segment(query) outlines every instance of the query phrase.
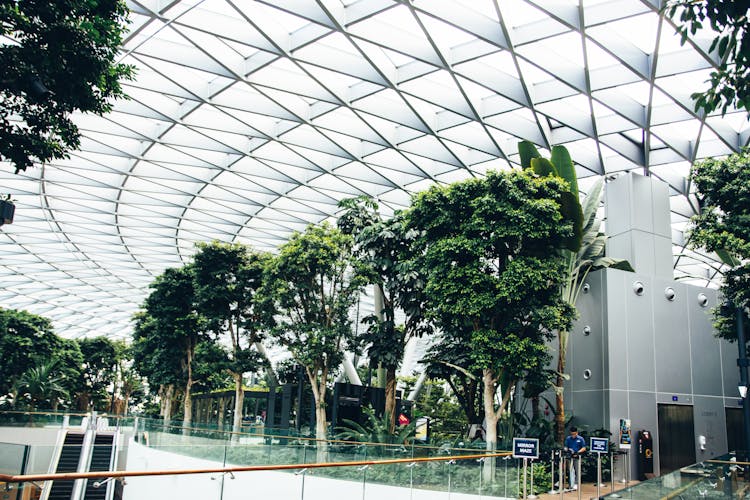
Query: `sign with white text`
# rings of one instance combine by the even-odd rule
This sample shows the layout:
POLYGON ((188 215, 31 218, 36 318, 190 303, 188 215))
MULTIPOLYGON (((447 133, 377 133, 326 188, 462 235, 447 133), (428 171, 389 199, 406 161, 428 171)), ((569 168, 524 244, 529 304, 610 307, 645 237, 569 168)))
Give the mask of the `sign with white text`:
POLYGON ((539 440, 534 438, 513 438, 513 458, 539 459, 539 440))

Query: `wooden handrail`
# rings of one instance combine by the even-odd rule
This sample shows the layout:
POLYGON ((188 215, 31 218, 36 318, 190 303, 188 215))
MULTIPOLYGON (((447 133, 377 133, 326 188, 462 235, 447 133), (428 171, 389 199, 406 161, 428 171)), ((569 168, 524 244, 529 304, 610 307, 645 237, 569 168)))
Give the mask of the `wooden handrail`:
POLYGON ((453 456, 373 460, 342 462, 333 462, 302 464, 263 465, 217 468, 148 471, 112 471, 77 473, 65 473, 22 475, 12 475, 0 474, 0 482, 11 483, 17 483, 37 481, 115 478, 153 476, 180 475, 215 473, 226 473, 299 469, 305 469, 377 465, 458 460, 479 459, 509 456, 512 452, 502 452, 502 453, 453 456))

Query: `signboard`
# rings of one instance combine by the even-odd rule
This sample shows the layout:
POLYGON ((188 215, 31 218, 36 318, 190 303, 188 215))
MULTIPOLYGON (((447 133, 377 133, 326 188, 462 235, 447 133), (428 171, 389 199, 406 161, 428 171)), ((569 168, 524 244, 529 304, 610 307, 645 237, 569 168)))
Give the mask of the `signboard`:
POLYGON ((539 459, 539 440, 534 438, 513 438, 513 458, 522 458, 539 459))
POLYGON ((608 453, 609 438, 604 438, 590 437, 590 451, 598 453, 608 453))
POLYGON ((619 449, 623 450, 627 450, 631 449, 632 444, 631 423, 630 419, 620 419, 620 434, 619 449))
POLYGON ((414 439, 424 443, 428 442, 429 438, 429 418, 425 417, 421 417, 416 420, 415 436, 414 439))

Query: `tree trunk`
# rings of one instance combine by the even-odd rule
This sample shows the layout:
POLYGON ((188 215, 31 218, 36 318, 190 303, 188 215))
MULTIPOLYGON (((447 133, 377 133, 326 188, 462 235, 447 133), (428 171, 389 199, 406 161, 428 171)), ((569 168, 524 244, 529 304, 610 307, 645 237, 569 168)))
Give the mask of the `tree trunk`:
POLYGON ((187 379, 185 387, 185 392, 183 410, 183 427, 190 427, 192 423, 192 404, 191 391, 193 383, 192 372, 192 347, 188 347, 187 360, 187 379))
POLYGON ((558 332, 558 336, 559 342, 557 372, 555 388, 556 405, 555 420, 555 441, 559 444, 563 443, 565 436, 565 419, 564 396, 564 378, 563 376, 565 368, 565 355, 562 337, 564 332, 558 332))
POLYGON ((322 463, 327 461, 327 420, 325 408, 326 380, 326 371, 324 370, 318 381, 318 370, 305 367, 305 370, 308 376, 313 394, 315 407, 316 425, 316 438, 317 462, 322 463))
POLYGON ((242 374, 240 373, 233 373, 232 375, 235 381, 235 400, 233 420, 233 432, 237 433, 241 431, 243 413, 244 393, 242 374))
POLYGON ((165 387, 164 395, 162 399, 162 413, 165 426, 168 426, 172 417, 172 406, 174 395, 174 385, 170 384, 165 387))
POLYGON ((385 412, 389 419, 389 430, 392 434, 395 430, 396 416, 396 369, 388 366, 386 373, 385 398, 385 412))
MULTIPOLYGON (((496 378, 493 370, 487 369, 483 369, 483 399, 486 430, 485 428, 486 444, 486 449, 488 453, 495 452, 497 445, 497 426, 500 414, 500 411, 495 411, 494 403, 496 388, 496 378)), ((491 482, 494 478, 495 464, 496 458, 485 459, 483 471, 483 478, 485 482, 491 482)))
POLYGON ((531 399, 532 417, 532 421, 536 421, 541 417, 540 406, 540 398, 537 394, 537 396, 533 396, 531 399))
POLYGON ((322 463, 327 461, 327 420, 325 406, 320 406, 316 400, 316 432, 317 462, 322 463))

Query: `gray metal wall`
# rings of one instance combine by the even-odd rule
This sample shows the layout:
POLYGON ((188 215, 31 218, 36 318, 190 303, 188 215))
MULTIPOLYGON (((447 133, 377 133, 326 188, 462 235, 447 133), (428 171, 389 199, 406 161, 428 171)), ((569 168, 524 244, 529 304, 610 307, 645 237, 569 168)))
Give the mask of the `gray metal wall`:
POLYGON ((592 428, 607 428, 618 438, 620 418, 631 418, 634 440, 639 429, 650 430, 654 438, 655 470, 658 474, 658 437, 657 404, 690 404, 693 408, 695 436, 685 438, 694 440, 697 460, 706 459, 727 452, 725 406, 738 406, 737 346, 715 338, 710 310, 718 304, 716 290, 684 284, 673 280, 669 218, 668 187, 662 181, 630 173, 608 183, 606 190, 607 226, 607 255, 626 259, 636 268, 636 273, 609 269, 593 273, 587 278, 589 292, 581 295, 577 304, 580 314, 571 334, 568 351, 568 372, 572 376, 566 388, 566 413, 574 416, 576 422, 592 428), (639 295, 634 292, 634 282, 643 283, 643 293, 639 295), (705 450, 700 449, 697 438, 702 435, 707 439, 705 450), (674 299, 669 301, 665 295, 666 288, 674 289, 674 299), (708 303, 701 304, 699 297, 703 293, 708 303), (583 376, 590 369, 590 378, 583 376))

